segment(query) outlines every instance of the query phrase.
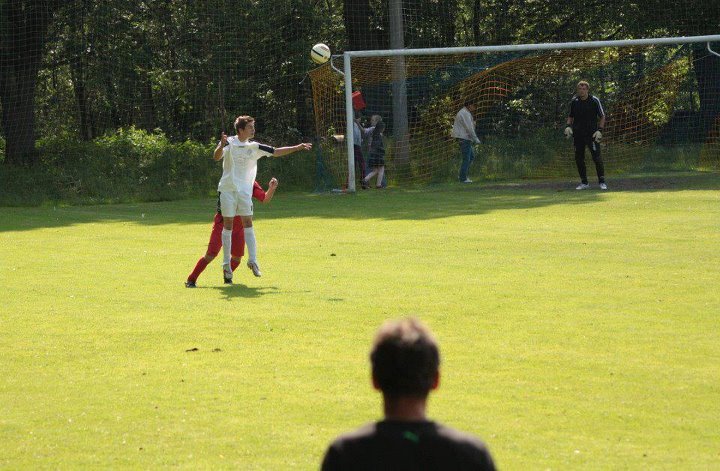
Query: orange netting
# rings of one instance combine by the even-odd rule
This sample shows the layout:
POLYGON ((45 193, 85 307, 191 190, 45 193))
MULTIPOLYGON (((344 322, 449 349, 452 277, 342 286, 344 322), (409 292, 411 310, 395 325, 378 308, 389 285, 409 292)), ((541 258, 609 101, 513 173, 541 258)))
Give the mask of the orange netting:
MULTIPOLYGON (((691 51, 682 47, 629 47, 623 48, 561 50, 523 55, 479 54, 367 58, 354 58, 352 64, 353 89, 361 91, 367 104, 363 120, 373 114, 380 114, 389 126, 385 134, 387 174, 391 183, 444 181, 456 178, 460 160, 458 146, 450 136, 454 116, 468 99, 476 104, 475 118, 481 142, 475 149, 476 159, 470 174, 491 178, 547 178, 576 176, 571 142, 564 139, 562 133, 577 80, 585 79, 591 83, 591 92, 602 101, 608 119, 601 148, 607 175, 644 169, 673 168, 717 168, 720 154, 720 119, 709 125, 702 120, 691 51), (393 134, 392 84, 398 65, 404 66, 408 113, 408 137, 397 140, 393 134), (408 162, 398 163, 394 157, 402 152, 409 156, 408 162)), ((327 64, 311 72, 316 126, 326 164, 339 185, 347 179, 347 157, 345 145, 336 136, 345 134, 344 79, 327 64)))

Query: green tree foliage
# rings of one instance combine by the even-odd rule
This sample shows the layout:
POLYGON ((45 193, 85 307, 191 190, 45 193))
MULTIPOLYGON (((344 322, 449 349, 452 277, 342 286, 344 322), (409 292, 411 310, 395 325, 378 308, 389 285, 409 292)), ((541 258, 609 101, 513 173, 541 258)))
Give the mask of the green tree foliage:
MULTIPOLYGON (((172 141, 194 140, 203 143, 223 130, 230 131, 233 116, 244 112, 258 117, 258 138, 277 144, 314 137, 311 93, 306 74, 313 66, 307 55, 315 42, 326 42, 335 53, 347 50, 388 48, 388 2, 377 0, 249 0, 241 3, 228 0, 0 0, 0 106, 2 113, 0 133, 5 141, 4 162, 11 165, 33 163, 41 159, 36 143, 49 134, 87 142, 130 126, 152 132, 159 130, 172 141)), ((660 36, 711 34, 720 32, 720 3, 698 0, 629 2, 610 0, 569 3, 546 0, 403 0, 406 47, 429 47, 615 39, 660 36)), ((695 63, 698 101, 708 123, 720 110, 720 82, 711 78, 720 75, 720 59, 707 57, 695 63)), ((645 58, 639 57, 629 73, 641 75, 645 58)), ((516 109, 529 110, 529 103, 518 103, 516 109)))

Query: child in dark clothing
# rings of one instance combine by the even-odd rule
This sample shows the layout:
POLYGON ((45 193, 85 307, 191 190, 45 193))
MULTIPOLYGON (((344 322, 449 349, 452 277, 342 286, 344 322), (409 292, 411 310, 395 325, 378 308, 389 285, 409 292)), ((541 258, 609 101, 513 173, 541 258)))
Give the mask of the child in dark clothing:
POLYGON ((362 181, 362 188, 366 190, 369 186, 369 181, 373 176, 377 175, 376 188, 381 188, 385 170, 385 151, 383 139, 383 133, 385 126, 380 115, 373 115, 371 118, 371 127, 366 130, 370 138, 368 167, 373 168, 362 181))

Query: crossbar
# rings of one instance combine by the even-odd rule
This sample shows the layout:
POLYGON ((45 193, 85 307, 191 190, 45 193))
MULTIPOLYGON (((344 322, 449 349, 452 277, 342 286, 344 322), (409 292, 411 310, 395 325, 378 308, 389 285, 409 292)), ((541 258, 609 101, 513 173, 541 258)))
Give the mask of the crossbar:
MULTIPOLYGON (((720 35, 636 39, 630 40, 614 40, 532 44, 433 48, 353 51, 345 51, 343 55, 344 63, 345 96, 346 116, 346 141, 349 171, 348 180, 348 191, 355 192, 355 179, 353 124, 351 58, 370 57, 441 55, 475 53, 532 51, 572 49, 594 49, 606 47, 624 47, 658 45, 674 45, 698 43, 707 43, 708 49, 711 53, 718 54, 710 48, 710 42, 720 42, 720 35)), ((333 69, 339 71, 333 64, 333 69)))
POLYGON ((588 41, 576 42, 531 44, 484 46, 453 47, 443 48, 429 48, 382 50, 348 51, 344 53, 345 58, 364 57, 408 56, 431 55, 442 55, 472 53, 501 52, 511 52, 545 50, 580 49, 593 49, 607 47, 623 47, 657 45, 667 45, 697 43, 720 42, 720 34, 718 35, 690 36, 684 37, 652 38, 625 40, 588 41))

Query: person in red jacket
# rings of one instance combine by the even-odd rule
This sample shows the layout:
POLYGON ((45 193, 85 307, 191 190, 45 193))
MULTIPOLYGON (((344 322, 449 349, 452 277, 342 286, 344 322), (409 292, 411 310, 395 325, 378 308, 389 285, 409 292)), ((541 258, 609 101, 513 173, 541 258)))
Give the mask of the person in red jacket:
MULTIPOLYGON (((184 284, 188 288, 195 288, 197 279, 207 266, 219 253, 222 247, 222 241, 223 219, 220 209, 220 203, 218 198, 217 211, 214 218, 212 230, 206 254, 199 259, 195 267, 184 284)), ((239 216, 235 216, 233 225, 231 251, 231 269, 234 271, 239 265, 244 252, 245 244, 243 226, 239 216)), ((269 183, 267 192, 263 190, 260 184, 255 180, 254 184, 252 197, 263 203, 268 203, 272 198, 278 185, 278 179, 272 178, 269 183)), ((232 283, 227 281, 224 283, 232 283)))

